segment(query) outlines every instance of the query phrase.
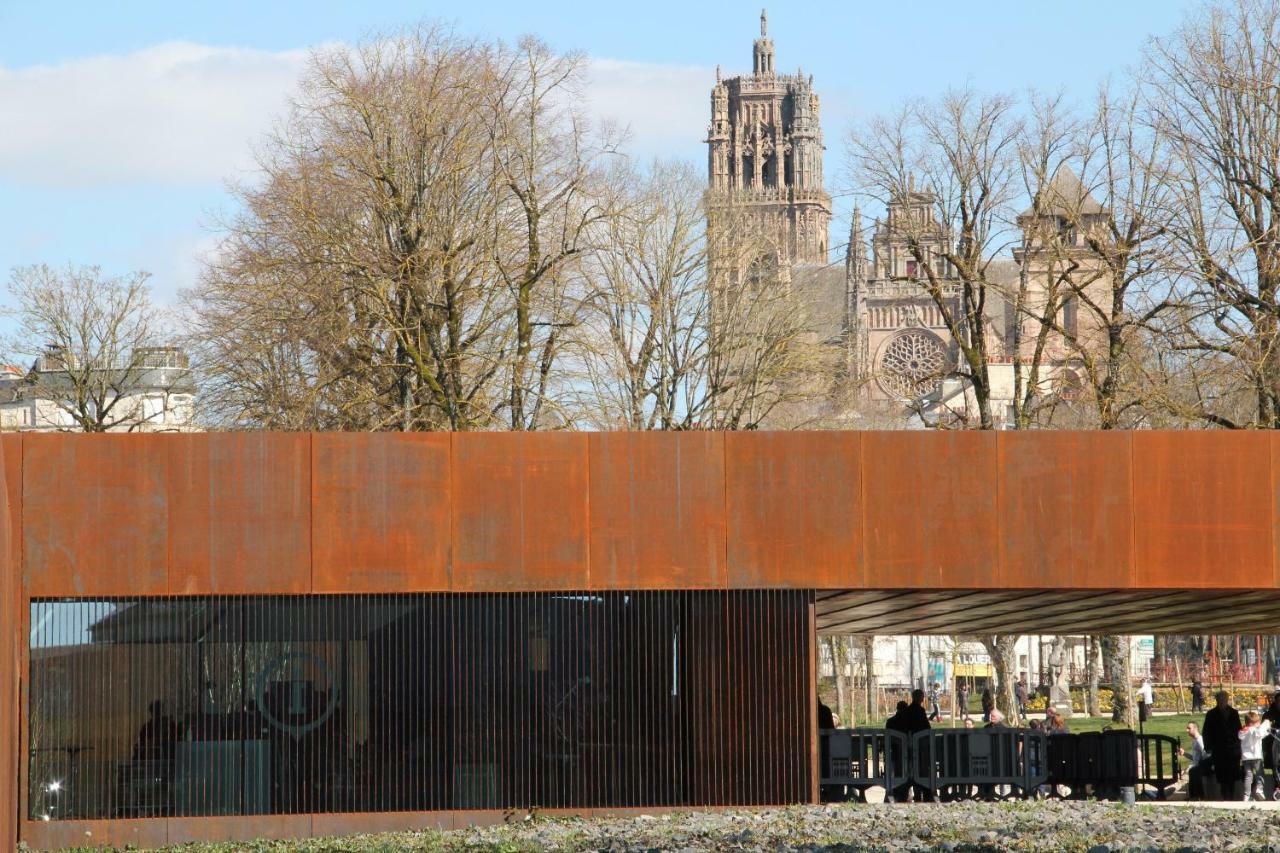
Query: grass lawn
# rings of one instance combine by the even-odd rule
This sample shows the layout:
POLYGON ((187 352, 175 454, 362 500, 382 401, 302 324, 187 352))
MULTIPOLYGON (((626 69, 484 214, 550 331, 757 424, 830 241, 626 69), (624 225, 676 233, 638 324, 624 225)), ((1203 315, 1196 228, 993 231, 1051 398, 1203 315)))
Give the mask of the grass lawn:
MULTIPOLYGON (((1181 714, 1163 715, 1157 714, 1145 723, 1141 729, 1144 733, 1166 735, 1176 738, 1185 747, 1189 747, 1189 740, 1186 734, 1186 725, 1191 721, 1203 726, 1204 714, 1181 714)), ((1106 726, 1121 728, 1125 727, 1112 723, 1111 716, 1091 717, 1078 714, 1068 720, 1071 733, 1099 732, 1106 726)), ((1043 712, 1032 712, 1031 719, 1043 719, 1043 712)), ((976 725, 981 726, 981 714, 972 716, 976 725)), ((950 720, 945 720, 940 725, 945 728, 950 726, 950 720)))

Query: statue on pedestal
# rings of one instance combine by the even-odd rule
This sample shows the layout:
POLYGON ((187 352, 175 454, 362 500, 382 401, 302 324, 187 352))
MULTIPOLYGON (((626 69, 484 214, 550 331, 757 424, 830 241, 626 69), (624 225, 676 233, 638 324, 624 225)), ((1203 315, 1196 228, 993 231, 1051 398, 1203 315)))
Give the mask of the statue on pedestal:
POLYGON ((1049 704, 1065 717, 1069 717, 1072 712, 1072 705, 1069 681, 1069 657, 1067 637, 1055 636, 1052 641, 1048 662, 1051 676, 1049 704))

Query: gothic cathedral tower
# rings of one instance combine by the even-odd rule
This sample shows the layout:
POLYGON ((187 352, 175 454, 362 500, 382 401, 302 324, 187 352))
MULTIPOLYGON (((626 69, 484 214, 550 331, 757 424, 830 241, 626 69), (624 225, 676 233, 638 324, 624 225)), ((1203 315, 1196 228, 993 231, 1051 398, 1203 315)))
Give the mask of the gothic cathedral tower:
POLYGON ((709 203, 739 205, 755 219, 776 230, 781 266, 827 264, 831 201, 823 187, 823 144, 819 118, 819 99, 813 90, 813 81, 802 74, 781 75, 776 72, 773 42, 768 36, 766 14, 762 11, 759 37, 754 44, 752 74, 722 80, 718 68, 711 98, 711 120, 708 135, 709 203))

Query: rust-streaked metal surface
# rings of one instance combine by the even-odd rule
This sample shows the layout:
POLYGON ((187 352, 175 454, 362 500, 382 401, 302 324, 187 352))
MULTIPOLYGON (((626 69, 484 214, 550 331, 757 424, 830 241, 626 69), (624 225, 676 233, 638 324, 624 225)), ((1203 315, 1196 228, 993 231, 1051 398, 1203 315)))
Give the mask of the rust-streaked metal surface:
MULTIPOLYGON (((0 435, 8 530, 0 532, 0 624, 15 626, 0 644, 0 659, 27 664, 25 611, 31 598, 339 592, 494 592, 717 588, 817 590, 813 621, 820 631, 929 633, 1268 632, 1280 619, 1280 436, 1264 432, 995 433, 586 434, 329 435, 0 435)), ((17 831, 35 847, 97 831, 116 844, 257 836, 325 834, 362 828, 502 819, 497 811, 397 814, 129 820, 101 827, 17 821, 24 715, 18 712, 19 675, 6 665, 0 685, 0 803, 0 842, 10 846, 17 831)), ((742 683, 735 698, 703 709, 725 724, 694 733, 709 753, 749 769, 751 757, 734 747, 735 714, 763 684, 742 683)), ((741 784, 726 777, 698 790, 703 802, 742 799, 741 784)), ((715 627, 729 644, 754 647, 751 619, 715 627)))
POLYGON ((997 434, 993 432, 944 432, 923 435, 915 432, 863 433, 862 450, 866 568, 865 586, 876 588, 959 586, 999 587, 998 533, 1004 533, 997 518, 997 434))
POLYGON ((296 593, 311 591, 311 436, 298 434, 241 432, 175 436, 164 441, 168 448, 169 562, 169 589, 173 594, 296 593))
POLYGON ((1276 525, 1270 472, 1272 436, 1265 432, 1194 432, 1133 432, 1133 498, 1135 545, 1135 582, 1141 585, 1174 587, 1273 586, 1275 550, 1276 525))
POLYGON ((446 434, 376 434, 316 434, 312 441, 313 590, 317 592, 399 592, 450 590, 451 544, 450 436, 446 434))
POLYGON ((715 433, 619 433, 590 434, 590 587, 596 589, 625 588, 652 589, 675 588, 700 589, 726 587, 725 559, 726 525, 724 434, 715 433))
POLYGON ((25 574, 30 596, 110 595, 133 589, 136 594, 165 594, 168 590, 169 552, 168 548, 169 518, 166 456, 178 437, 151 435, 90 435, 30 434, 23 437, 23 531, 25 574))
POLYGON ((453 589, 460 591, 492 591, 582 589, 588 585, 587 435, 575 433, 529 433, 461 434, 453 435, 452 482, 453 589))
POLYGON ((862 587, 865 583, 861 442, 858 434, 826 432, 792 433, 743 432, 726 434, 729 580, 735 586, 788 587, 862 587), (803 576, 792 569, 796 564, 808 567, 803 576))
POLYGON ((1010 586, 1069 586, 1079 588, 1111 588, 1132 582, 1133 554, 1133 515, 1131 433, 1124 432, 1012 432, 999 436, 999 541, 1002 585, 1010 586))
POLYGON ((13 491, 9 479, 16 472, 11 449, 21 441, 6 437, 0 440, 3 462, 0 466, 0 849, 14 849, 18 840, 17 816, 20 803, 19 786, 22 778, 20 760, 21 708, 27 707, 20 703, 20 665, 26 655, 22 593, 17 561, 20 551, 15 540, 11 498, 13 491))
POLYGON ((21 521, 16 537, 29 596, 342 591, 500 591, 609 588, 1034 589, 1279 588, 1280 471, 1273 470, 1271 434, 1211 432, 1161 433, 830 433, 758 434, 492 434, 348 436, 247 434, 78 436, 33 434, 3 446, 7 469, 23 479, 8 492, 21 521))
POLYGON ((173 818, 165 819, 169 846, 201 841, 212 842, 257 839, 284 839, 310 837, 312 832, 312 816, 303 814, 267 815, 173 818))

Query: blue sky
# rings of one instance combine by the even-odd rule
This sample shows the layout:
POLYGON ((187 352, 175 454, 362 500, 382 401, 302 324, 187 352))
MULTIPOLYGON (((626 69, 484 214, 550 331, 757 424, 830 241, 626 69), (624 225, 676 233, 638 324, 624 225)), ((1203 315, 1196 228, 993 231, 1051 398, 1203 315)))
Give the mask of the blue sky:
MULTIPOLYGON (((162 300, 193 282, 199 257, 216 242, 216 214, 227 209, 226 180, 251 178, 252 145, 281 110, 308 48, 323 43, 352 42, 372 32, 423 19, 449 20, 463 32, 511 39, 531 31, 561 49, 581 49, 593 56, 593 110, 631 124, 635 154, 701 160, 708 91, 717 62, 730 74, 748 69, 760 10, 756 3, 606 3, 494 0, 483 2, 334 2, 330 0, 165 0, 0 0, 0 278, 18 263, 99 263, 111 272, 148 269, 162 300)), ((824 102, 828 184, 839 178, 845 134, 852 123, 912 98, 968 83, 984 91, 1063 90, 1085 101, 1102 80, 1134 64, 1149 35, 1172 30, 1188 4, 1177 0, 1081 0, 1069 3, 999 0, 978 3, 845 1, 774 5, 769 17, 780 69, 811 72, 824 102)))

